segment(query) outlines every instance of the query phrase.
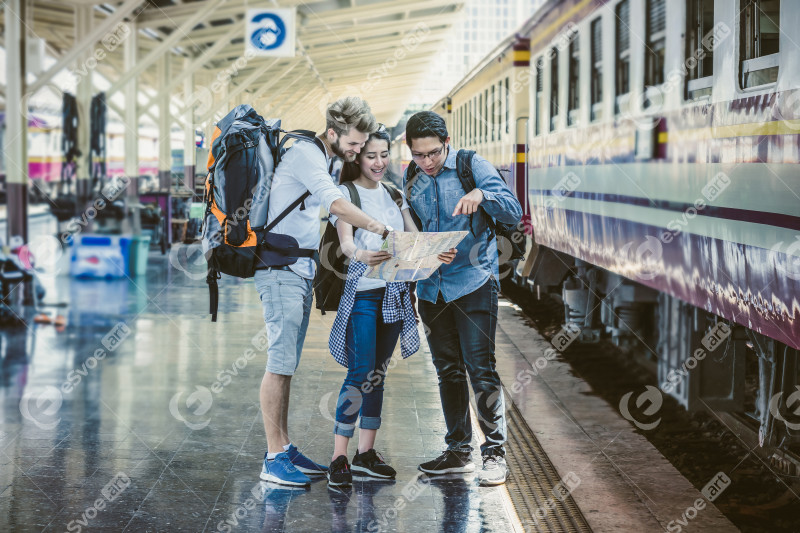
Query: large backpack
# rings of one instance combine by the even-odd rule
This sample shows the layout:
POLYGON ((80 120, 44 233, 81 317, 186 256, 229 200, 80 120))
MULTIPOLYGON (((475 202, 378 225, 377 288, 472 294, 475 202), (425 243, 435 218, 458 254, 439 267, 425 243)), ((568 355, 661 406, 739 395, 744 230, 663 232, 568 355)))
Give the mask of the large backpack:
POLYGON ((236 277, 247 278, 254 276, 260 251, 265 248, 285 259, 284 264, 291 264, 298 257, 313 257, 317 250, 301 249, 291 236, 271 233, 272 228, 294 209, 298 207, 311 193, 307 191, 290 205, 277 217, 267 224, 269 200, 274 172, 284 151, 284 145, 290 139, 319 143, 313 132, 301 130, 289 132, 280 129, 280 119, 264 120, 251 106, 244 104, 236 107, 215 125, 207 166, 208 170, 205 191, 206 210, 202 235, 203 250, 208 262, 207 282, 209 286, 212 321, 216 321, 218 302, 218 280, 222 273, 236 277), (279 142, 280 133, 285 134, 279 142))
MULTIPOLYGON (((519 220, 516 224, 506 224, 495 220, 487 214, 490 231, 497 237, 497 243, 501 258, 507 256, 509 261, 522 259, 526 252, 526 240, 524 230, 519 220)), ((457 174, 463 188, 467 194, 476 188, 472 167, 473 157, 476 151, 460 149, 457 153, 457 174)), ((412 160, 407 169, 406 179, 407 195, 409 185, 419 172, 418 166, 412 160)), ((412 215, 418 226, 422 229, 420 220, 411 208, 412 215)), ((470 228, 474 235, 472 221, 472 215, 470 215, 470 228)))
MULTIPOLYGON (((340 242, 336 227, 329 220, 320 243, 319 252, 320 263, 314 281, 314 288, 316 307, 324 315, 326 311, 336 311, 339 305, 347 276, 349 261, 341 251, 340 242)), ((354 184, 348 181, 344 183, 350 194, 350 200, 356 207, 361 208, 360 196, 354 184)), ((402 195, 393 185, 381 182, 396 204, 402 209, 402 195)))

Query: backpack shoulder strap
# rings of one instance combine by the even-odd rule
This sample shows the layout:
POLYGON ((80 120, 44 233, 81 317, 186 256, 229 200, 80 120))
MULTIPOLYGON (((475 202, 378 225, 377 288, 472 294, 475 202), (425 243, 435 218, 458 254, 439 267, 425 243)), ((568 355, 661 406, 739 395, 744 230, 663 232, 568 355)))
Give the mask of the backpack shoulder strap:
POLYGON ((402 195, 398 189, 392 184, 384 182, 380 182, 387 191, 394 202, 398 207, 398 208, 402 209, 402 204, 403 202, 402 195))
POLYGON ((406 197, 409 197, 409 194, 414 181, 419 173, 419 168, 415 162, 411 161, 408 166, 406 172, 405 189, 406 197))
POLYGON ((307 198, 312 195, 310 191, 307 191, 299 197, 294 201, 282 212, 271 222, 265 227, 265 231, 268 232, 270 231, 282 220, 292 211, 302 203, 307 198))
POLYGON ((350 181, 347 181, 342 184, 347 188, 350 195, 350 200, 356 207, 361 208, 360 196, 354 184, 350 181))
POLYGON ((326 154, 324 146, 321 142, 317 142, 316 132, 308 130, 295 130, 287 132, 283 130, 279 130, 285 134, 280 141, 277 148, 277 153, 280 154, 283 152, 285 143, 291 139, 307 141, 315 144, 326 154))
POLYGON ((412 160, 407 167, 406 180, 408 182, 415 178, 419 172, 419 168, 417 164, 412 160))
MULTIPOLYGON (((456 165, 456 171, 462 186, 467 194, 476 188, 476 184, 472 167, 474 155, 476 151, 462 149, 457 152, 456 165)), ((495 233, 495 226, 494 221, 491 217, 487 215, 487 220, 491 231, 495 233)), ((473 215, 470 215, 470 229, 474 236, 476 231, 473 226, 473 215)))
POLYGON ((473 157, 475 155, 475 151, 462 149, 457 152, 457 173, 459 178, 466 193, 470 192, 476 188, 472 167, 473 157))

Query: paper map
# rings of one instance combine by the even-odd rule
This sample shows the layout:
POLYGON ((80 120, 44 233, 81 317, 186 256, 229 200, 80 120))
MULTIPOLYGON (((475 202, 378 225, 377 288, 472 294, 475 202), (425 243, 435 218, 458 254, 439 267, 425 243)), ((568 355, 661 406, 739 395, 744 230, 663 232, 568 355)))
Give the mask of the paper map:
POLYGON ((391 232, 380 249, 388 252, 394 257, 378 265, 368 268, 364 276, 368 278, 408 282, 421 280, 430 277, 442 264, 437 258, 438 254, 456 247, 469 232, 463 231, 454 231, 450 232, 391 232))

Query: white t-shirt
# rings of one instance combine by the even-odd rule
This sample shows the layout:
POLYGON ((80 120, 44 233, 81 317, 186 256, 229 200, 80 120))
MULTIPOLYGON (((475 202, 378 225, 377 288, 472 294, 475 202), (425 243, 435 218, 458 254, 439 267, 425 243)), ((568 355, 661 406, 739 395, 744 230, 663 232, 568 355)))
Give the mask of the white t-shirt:
MULTIPOLYGON (((379 184, 376 189, 368 189, 354 184, 359 194, 361 205, 363 211, 383 224, 389 226, 398 231, 403 231, 404 223, 401 210, 395 203, 390 194, 383 185, 379 184)), ((357 227, 354 233, 354 242, 357 248, 372 251, 378 251, 383 243, 381 236, 357 227)), ((356 291, 362 291, 385 287, 385 280, 362 277, 359 281, 356 291)), ((338 185, 346 199, 350 200, 349 191, 345 185, 338 185)), ((410 208, 401 192, 402 201, 402 209, 410 208)), ((335 225, 338 218, 332 214, 329 219, 335 225)))
MULTIPOLYGON (((318 248, 320 239, 320 205, 329 211, 331 203, 342 197, 328 171, 329 158, 314 142, 296 141, 287 152, 275 171, 270 196, 268 222, 272 221, 291 203, 308 190, 313 194, 305 200, 305 210, 297 207, 271 230, 276 233, 290 235, 296 239, 301 248, 312 249, 318 248)), ((288 268, 301 276, 308 279, 314 279, 314 261, 310 258, 300 258, 288 268)))

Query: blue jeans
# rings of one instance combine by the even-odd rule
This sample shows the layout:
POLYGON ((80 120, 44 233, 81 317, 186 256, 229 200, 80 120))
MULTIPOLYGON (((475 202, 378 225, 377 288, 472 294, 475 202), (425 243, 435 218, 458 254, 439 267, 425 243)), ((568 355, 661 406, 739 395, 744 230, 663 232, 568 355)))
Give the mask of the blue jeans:
POLYGON ((334 434, 350 437, 354 435, 356 417, 360 417, 360 428, 365 429, 378 429, 381 424, 381 414, 387 366, 402 329, 402 321, 385 325, 382 315, 382 304, 385 288, 370 290, 357 292, 347 327, 346 336, 346 350, 348 361, 348 372, 338 399, 334 429, 334 434))
POLYGON ((427 337, 432 355, 432 360, 438 374, 440 394, 447 430, 445 440, 449 450, 471 452, 472 428, 469 406, 468 374, 475 396, 480 427, 487 439, 481 446, 482 454, 493 453, 504 455, 503 445, 506 440, 505 406, 501 381, 496 370, 495 349, 495 338, 498 309, 498 286, 494 278, 490 277, 485 284, 473 292, 446 304, 440 292, 436 303, 419 300, 419 312, 428 332, 427 337))

